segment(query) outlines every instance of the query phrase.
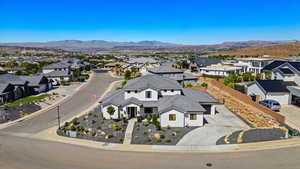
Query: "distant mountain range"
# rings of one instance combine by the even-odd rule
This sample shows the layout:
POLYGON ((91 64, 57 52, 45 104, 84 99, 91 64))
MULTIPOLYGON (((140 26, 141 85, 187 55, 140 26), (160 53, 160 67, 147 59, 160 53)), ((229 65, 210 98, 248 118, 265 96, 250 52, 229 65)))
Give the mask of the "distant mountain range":
POLYGON ((57 49, 61 49, 69 51, 87 50, 102 49, 124 48, 135 47, 162 47, 166 48, 175 47, 179 45, 177 44, 168 43, 157 41, 149 41, 129 42, 116 42, 100 40, 92 40, 88 41, 74 40, 62 40, 64 41, 59 41, 39 42, 34 42, 14 43, 0 43, 0 46, 6 46, 25 47, 44 48, 57 49))
POLYGON ((122 51, 127 50, 139 51, 148 50, 162 52, 176 52, 187 51, 200 52, 204 52, 212 53, 222 51, 229 51, 244 48, 250 47, 269 46, 283 44, 287 43, 298 42, 296 40, 288 41, 268 41, 254 40, 248 41, 226 42, 218 44, 204 45, 186 45, 178 44, 156 41, 150 41, 128 42, 118 42, 99 40, 82 41, 80 40, 63 40, 61 41, 37 42, 10 43, 0 43, 0 47, 21 47, 43 49, 52 49, 56 50, 58 49, 66 51, 83 52, 111 51, 122 51))

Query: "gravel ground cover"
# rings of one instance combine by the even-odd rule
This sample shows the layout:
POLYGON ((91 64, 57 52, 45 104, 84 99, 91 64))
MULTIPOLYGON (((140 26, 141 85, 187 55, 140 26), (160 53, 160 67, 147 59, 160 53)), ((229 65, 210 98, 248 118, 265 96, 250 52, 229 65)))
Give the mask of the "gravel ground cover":
POLYGON ((81 139, 86 139, 96 141, 115 143, 123 143, 124 138, 126 129, 127 127, 128 121, 124 119, 119 121, 113 120, 103 119, 103 116, 99 113, 89 113, 87 114, 82 116, 78 118, 74 118, 71 122, 67 122, 62 126, 60 130, 57 131, 58 134, 63 136, 80 138, 81 139))
MULTIPOLYGON (((255 129, 249 130, 245 132, 244 133, 242 137, 243 143, 259 142, 264 141, 268 141, 284 139, 285 137, 285 131, 281 130, 283 129, 275 128, 268 128, 264 129, 255 129)), ((241 131, 236 131, 229 136, 228 140, 230 143, 231 144, 237 144, 237 138, 241 131)), ((225 136, 222 136, 216 143, 217 145, 224 144, 226 144, 224 140, 225 136)))
POLYGON ((40 106, 35 103, 28 103, 19 106, 11 107, 1 107, 0 110, 0 123, 4 123, 6 122, 15 120, 20 118, 24 116, 35 112, 41 109, 41 106, 40 106))
POLYGON ((134 126, 133 135, 131 144, 137 144, 158 145, 176 145, 177 143, 183 136, 197 127, 174 128, 168 127, 159 129, 153 124, 146 121, 142 121, 144 122, 136 122, 134 126))

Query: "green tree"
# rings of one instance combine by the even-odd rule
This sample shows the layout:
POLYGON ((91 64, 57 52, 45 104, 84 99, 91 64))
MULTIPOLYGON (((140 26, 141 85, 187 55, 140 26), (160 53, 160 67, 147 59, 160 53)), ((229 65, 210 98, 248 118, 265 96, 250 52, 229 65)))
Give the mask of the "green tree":
POLYGON ((125 80, 129 80, 131 77, 131 71, 130 70, 126 70, 124 74, 124 78, 125 80))
POLYGON ((114 107, 110 106, 107 108, 107 112, 110 114, 111 120, 113 115, 114 115, 115 111, 114 107))
POLYGON ((246 72, 242 74, 242 77, 243 81, 250 81, 254 80, 254 77, 251 72, 246 72))

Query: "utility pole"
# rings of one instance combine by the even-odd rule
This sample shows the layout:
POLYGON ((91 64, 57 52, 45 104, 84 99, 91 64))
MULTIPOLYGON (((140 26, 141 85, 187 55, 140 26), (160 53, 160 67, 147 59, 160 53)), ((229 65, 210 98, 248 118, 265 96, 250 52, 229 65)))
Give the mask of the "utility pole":
POLYGON ((60 106, 58 104, 57 109, 57 113, 58 123, 59 129, 61 129, 60 124, 60 106))

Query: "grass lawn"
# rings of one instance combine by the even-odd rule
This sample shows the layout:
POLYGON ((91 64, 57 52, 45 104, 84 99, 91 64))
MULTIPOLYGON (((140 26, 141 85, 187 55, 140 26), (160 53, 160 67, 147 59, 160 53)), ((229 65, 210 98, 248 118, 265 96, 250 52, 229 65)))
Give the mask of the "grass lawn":
POLYGON ((44 99, 50 96, 49 94, 41 94, 43 95, 34 96, 30 96, 20 99, 16 100, 16 101, 5 104, 4 106, 8 108, 11 107, 13 107, 29 103, 34 102, 39 102, 44 99))

